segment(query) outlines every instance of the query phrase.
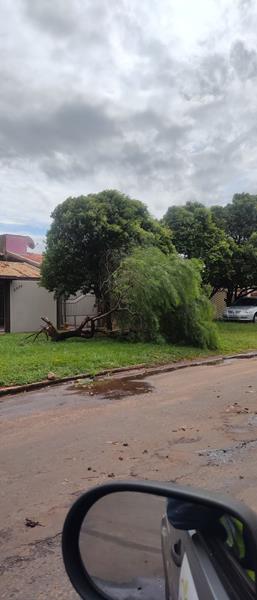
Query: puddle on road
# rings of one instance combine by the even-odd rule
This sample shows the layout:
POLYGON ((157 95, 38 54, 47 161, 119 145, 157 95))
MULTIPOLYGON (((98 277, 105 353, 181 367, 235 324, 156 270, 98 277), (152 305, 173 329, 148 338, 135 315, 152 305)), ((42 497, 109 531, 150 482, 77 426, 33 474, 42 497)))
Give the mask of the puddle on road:
POLYGON ((125 397, 148 393, 153 391, 153 386, 140 378, 134 378, 128 377, 126 378, 109 379, 97 380, 90 384, 84 383, 73 385, 69 389, 80 394, 84 394, 109 400, 117 400, 125 397))
POLYGON ((246 441, 240 442, 231 447, 219 449, 207 449, 197 453, 200 456, 205 456, 208 460, 208 464, 220 465, 221 464, 227 464, 235 461, 246 451, 257 448, 257 440, 246 441))

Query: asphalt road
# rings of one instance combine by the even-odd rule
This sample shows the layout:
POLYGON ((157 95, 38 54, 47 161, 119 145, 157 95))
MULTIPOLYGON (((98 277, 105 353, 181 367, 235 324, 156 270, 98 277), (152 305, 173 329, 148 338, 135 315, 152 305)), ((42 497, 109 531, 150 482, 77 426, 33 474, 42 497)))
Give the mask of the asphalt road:
POLYGON ((60 551, 60 534, 64 518, 70 504, 85 490, 98 483, 116 478, 134 478, 170 481, 224 491, 246 502, 257 511, 257 360, 247 359, 165 373, 135 377, 118 376, 85 389, 69 385, 50 388, 43 391, 2 399, 0 403, 0 428, 1 442, 0 461, 1 477, 0 500, 0 599, 31 600, 52 599, 73 600, 78 597, 70 586, 63 569, 60 551), (26 527, 26 518, 41 524, 33 528, 26 527))

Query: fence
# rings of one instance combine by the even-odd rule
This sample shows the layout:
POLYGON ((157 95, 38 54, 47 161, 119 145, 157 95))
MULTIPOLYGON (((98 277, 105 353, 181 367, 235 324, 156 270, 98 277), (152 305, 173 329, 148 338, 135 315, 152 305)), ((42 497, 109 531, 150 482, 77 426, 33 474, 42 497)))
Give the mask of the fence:
POLYGON ((82 321, 86 316, 97 315, 97 308, 96 299, 93 294, 88 294, 84 295, 79 293, 74 296, 70 296, 68 300, 62 300, 61 304, 60 317, 60 325, 63 326, 78 327, 82 321))

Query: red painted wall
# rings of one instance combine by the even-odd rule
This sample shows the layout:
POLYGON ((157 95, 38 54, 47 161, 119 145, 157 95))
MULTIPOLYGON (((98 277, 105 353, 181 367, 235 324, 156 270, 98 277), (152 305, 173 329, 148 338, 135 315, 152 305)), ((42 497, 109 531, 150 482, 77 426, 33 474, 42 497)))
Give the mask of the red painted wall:
POLYGON ((36 246, 33 241, 30 237, 26 236, 10 234, 5 234, 0 236, 0 251, 5 254, 10 252, 11 253, 22 254, 22 255, 27 253, 27 249, 28 247, 32 249, 36 246))

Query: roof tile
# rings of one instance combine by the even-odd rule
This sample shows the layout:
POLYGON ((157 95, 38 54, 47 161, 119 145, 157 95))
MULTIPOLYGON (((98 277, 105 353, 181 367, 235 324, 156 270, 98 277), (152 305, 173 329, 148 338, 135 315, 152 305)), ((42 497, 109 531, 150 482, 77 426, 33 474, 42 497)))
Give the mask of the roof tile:
POLYGON ((30 279, 40 279, 40 270, 38 267, 30 265, 26 263, 4 261, 0 261, 0 279, 8 278, 11 279, 17 279, 21 278, 30 279))

